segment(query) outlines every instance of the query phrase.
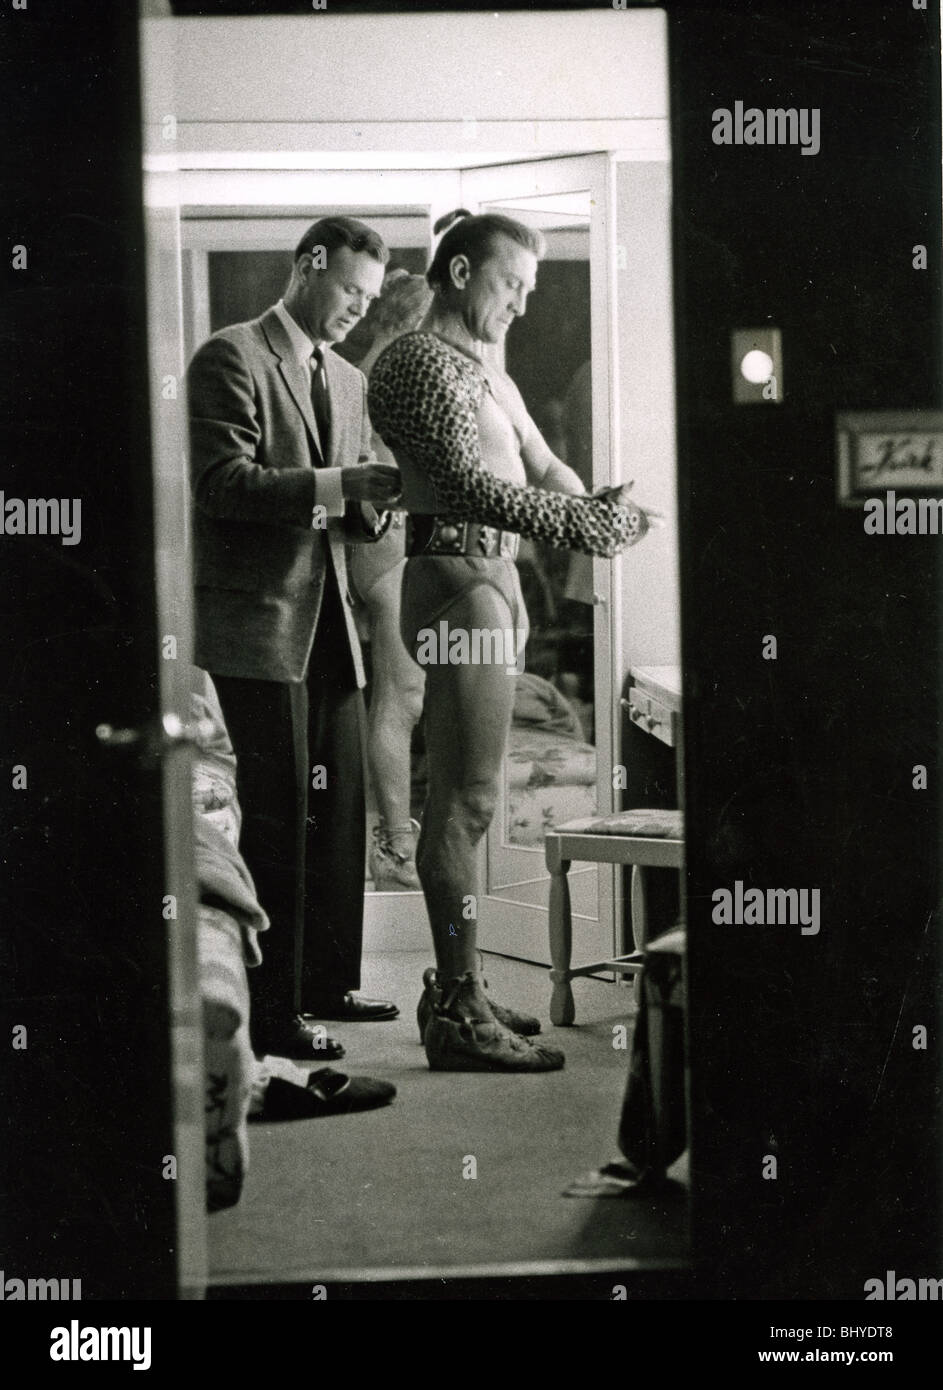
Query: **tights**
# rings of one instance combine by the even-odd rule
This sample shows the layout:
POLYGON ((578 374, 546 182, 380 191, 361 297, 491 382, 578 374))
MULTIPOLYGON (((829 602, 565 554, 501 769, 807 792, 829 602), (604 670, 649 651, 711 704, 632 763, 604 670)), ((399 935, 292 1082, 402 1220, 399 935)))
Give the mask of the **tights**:
MULTIPOLYGON (((429 332, 404 334, 379 356, 369 379, 369 409, 374 426, 399 461, 419 470, 431 486, 437 514, 456 519, 468 519, 571 549, 610 557, 639 535, 638 513, 607 500, 552 492, 503 480, 487 469, 481 457, 477 411, 489 383, 481 367, 429 332)), ((478 846, 493 817, 513 708, 516 675, 504 664, 427 665, 425 711, 429 786, 416 862, 431 923, 440 977, 453 979, 477 969, 478 846)), ((403 638, 407 649, 415 653, 418 628, 429 625, 429 613, 447 614, 450 628, 504 630, 527 626, 515 601, 516 588, 499 578, 506 570, 481 571, 481 582, 473 582, 476 565, 448 557, 438 567, 434 557, 416 557, 403 596, 403 638), (436 590, 442 590, 446 608, 434 602, 436 590)))

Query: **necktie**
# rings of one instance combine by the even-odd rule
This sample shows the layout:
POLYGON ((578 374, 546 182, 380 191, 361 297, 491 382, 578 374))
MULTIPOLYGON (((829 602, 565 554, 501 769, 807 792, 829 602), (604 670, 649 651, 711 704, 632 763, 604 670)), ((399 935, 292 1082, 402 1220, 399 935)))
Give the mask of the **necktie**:
POLYGON ((321 442, 321 450, 325 464, 328 460, 330 425, 330 409, 322 349, 316 348, 312 354, 311 391, 312 404, 321 442))

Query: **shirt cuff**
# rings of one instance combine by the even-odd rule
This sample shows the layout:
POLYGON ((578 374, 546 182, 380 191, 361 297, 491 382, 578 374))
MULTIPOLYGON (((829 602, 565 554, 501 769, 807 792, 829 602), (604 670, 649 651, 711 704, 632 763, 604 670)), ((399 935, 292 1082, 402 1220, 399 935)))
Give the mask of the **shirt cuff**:
POLYGON ((343 518, 345 511, 345 501, 342 488, 342 468, 320 468, 315 471, 315 506, 324 508, 327 517, 343 518))

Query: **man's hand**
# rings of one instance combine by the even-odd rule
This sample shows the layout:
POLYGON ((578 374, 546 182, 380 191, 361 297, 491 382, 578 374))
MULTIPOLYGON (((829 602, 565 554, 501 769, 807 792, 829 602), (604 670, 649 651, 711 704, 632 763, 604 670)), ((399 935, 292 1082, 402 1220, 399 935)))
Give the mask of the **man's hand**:
POLYGON ((382 510, 394 505, 399 500, 402 484, 400 472, 397 466, 378 463, 341 468, 341 479, 343 495, 346 500, 369 503, 382 510))
POLYGON ((629 511, 632 524, 632 537, 629 542, 630 546, 642 539, 652 526, 658 527, 664 523, 662 513, 642 507, 631 497, 631 490, 635 483, 631 482, 619 486, 600 488, 592 494, 594 499, 607 501, 625 508, 629 511))

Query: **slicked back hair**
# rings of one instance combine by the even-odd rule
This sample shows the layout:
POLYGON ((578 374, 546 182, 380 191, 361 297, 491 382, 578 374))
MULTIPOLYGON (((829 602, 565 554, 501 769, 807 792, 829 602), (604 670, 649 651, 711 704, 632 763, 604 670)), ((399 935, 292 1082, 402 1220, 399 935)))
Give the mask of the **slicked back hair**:
POLYGON ((345 246, 355 252, 365 252, 383 266, 389 261, 389 251, 379 234, 359 220, 344 216, 331 216, 319 220, 310 226, 299 241, 294 254, 295 263, 305 254, 312 254, 316 248, 324 247, 325 261, 329 262, 333 252, 345 246))
POLYGON ((447 291, 450 285, 449 266, 455 256, 464 255, 474 270, 493 254, 496 241, 503 236, 530 252, 539 260, 545 252, 544 238, 539 232, 503 214, 493 213, 466 215, 459 209, 459 219, 448 225, 455 213, 442 219, 436 225, 437 230, 444 225, 448 226, 438 245, 426 275, 428 283, 434 290, 447 291))

